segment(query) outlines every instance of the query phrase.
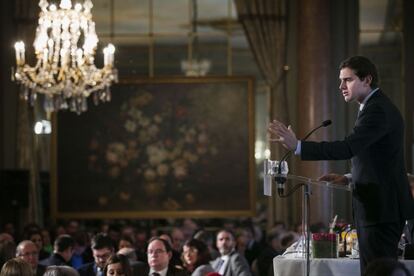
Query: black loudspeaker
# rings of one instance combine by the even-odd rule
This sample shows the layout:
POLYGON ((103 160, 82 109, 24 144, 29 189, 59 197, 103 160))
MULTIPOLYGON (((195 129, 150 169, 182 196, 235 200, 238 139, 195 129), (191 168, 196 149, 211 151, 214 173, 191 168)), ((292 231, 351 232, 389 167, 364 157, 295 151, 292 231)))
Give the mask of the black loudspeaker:
POLYGON ((0 170, 0 191, 1 189, 0 198, 0 206, 3 208, 28 208, 30 173, 26 170, 0 170))

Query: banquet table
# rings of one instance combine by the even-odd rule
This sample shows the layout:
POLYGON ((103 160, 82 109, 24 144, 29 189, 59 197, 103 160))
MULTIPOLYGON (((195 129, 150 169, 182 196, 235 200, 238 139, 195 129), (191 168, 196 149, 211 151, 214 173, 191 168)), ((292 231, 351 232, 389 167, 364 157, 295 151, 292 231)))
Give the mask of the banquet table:
MULTIPOLYGON (((341 258, 332 259, 324 258, 310 259, 310 276, 341 276, 360 275, 359 259, 341 258)), ((306 259, 302 258, 290 258, 282 256, 278 256, 273 259, 274 275, 277 276, 297 276, 306 275, 306 259)), ((414 260, 401 260, 410 271, 414 276, 414 260)))

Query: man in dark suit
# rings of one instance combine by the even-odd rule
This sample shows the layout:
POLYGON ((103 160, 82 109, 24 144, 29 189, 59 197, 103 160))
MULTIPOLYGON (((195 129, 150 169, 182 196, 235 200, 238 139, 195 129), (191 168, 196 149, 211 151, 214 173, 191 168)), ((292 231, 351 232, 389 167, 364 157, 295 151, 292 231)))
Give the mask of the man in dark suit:
POLYGON ((319 179, 336 183, 351 184, 353 192, 353 202, 354 220, 357 230, 360 254, 361 274, 369 262, 382 257, 397 258, 398 244, 403 228, 405 220, 414 217, 414 202, 409 190, 404 161, 404 124, 401 114, 391 101, 378 87, 378 74, 375 65, 365 57, 355 56, 343 61, 340 66, 340 89, 346 102, 356 101, 359 105, 359 112, 353 131, 341 141, 327 142, 316 142, 298 141, 292 129, 275 120, 269 124, 269 133, 277 136, 269 140, 282 143, 287 149, 292 150, 304 160, 341 160, 352 159, 352 174, 348 175, 328 174, 319 179))
POLYGON ((23 240, 17 245, 16 252, 16 257, 20 258, 29 263, 33 269, 34 275, 38 276, 42 276, 46 270, 46 267, 38 263, 39 259, 39 254, 37 246, 32 241, 28 240, 23 240))
POLYGON ((75 243, 72 237, 66 234, 62 235, 61 235, 55 240, 54 245, 54 250, 53 254, 49 257, 41 261, 40 263, 45 266, 53 266, 51 265, 60 266, 70 266, 69 262, 72 258, 74 245, 75 243))
POLYGON ((152 276, 187 276, 190 274, 180 267, 175 266, 172 264, 170 262, 172 255, 172 248, 170 244, 165 240, 158 237, 154 237, 149 240, 147 251, 148 259, 148 266, 139 271, 137 275, 152 276))
POLYGON ((221 256, 220 256, 211 262, 213 269, 221 275, 226 276, 250 276, 251 274, 249 265, 246 259, 235 250, 236 243, 234 234, 227 230, 222 230, 217 233, 216 241, 216 245, 219 251, 221 256))
POLYGON ((103 272, 106 262, 110 256, 114 254, 114 245, 112 239, 107 235, 102 233, 98 233, 92 238, 91 245, 92 250, 93 254, 94 262, 88 263, 80 267, 78 270, 80 276, 103 276, 103 272))

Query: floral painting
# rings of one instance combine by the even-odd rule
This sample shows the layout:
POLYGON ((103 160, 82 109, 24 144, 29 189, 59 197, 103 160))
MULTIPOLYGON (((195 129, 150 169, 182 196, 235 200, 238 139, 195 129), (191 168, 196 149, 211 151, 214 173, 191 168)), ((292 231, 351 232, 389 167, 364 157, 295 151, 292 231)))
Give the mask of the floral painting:
POLYGON ((55 121, 55 150, 56 174, 54 183, 55 199, 53 209, 56 217, 169 217, 192 216, 215 217, 230 215, 252 215, 254 201, 253 136, 253 101, 252 80, 247 78, 175 78, 173 79, 127 80, 114 87, 112 93, 112 101, 104 105, 93 106, 84 114, 78 115, 67 112, 60 112, 55 121))

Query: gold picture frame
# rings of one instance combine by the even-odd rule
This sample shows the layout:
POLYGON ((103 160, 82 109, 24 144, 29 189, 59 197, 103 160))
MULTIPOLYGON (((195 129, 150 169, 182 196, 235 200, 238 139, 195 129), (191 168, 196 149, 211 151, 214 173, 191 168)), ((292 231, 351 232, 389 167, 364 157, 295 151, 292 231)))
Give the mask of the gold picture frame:
POLYGON ((253 216, 255 211, 254 114, 254 81, 252 77, 205 77, 199 78, 178 77, 168 78, 125 79, 113 87, 111 102, 97 106, 89 105, 89 110, 81 115, 70 112, 60 112, 53 118, 52 159, 51 214, 54 219, 66 218, 164 218, 197 217, 201 218, 247 216, 253 216))

